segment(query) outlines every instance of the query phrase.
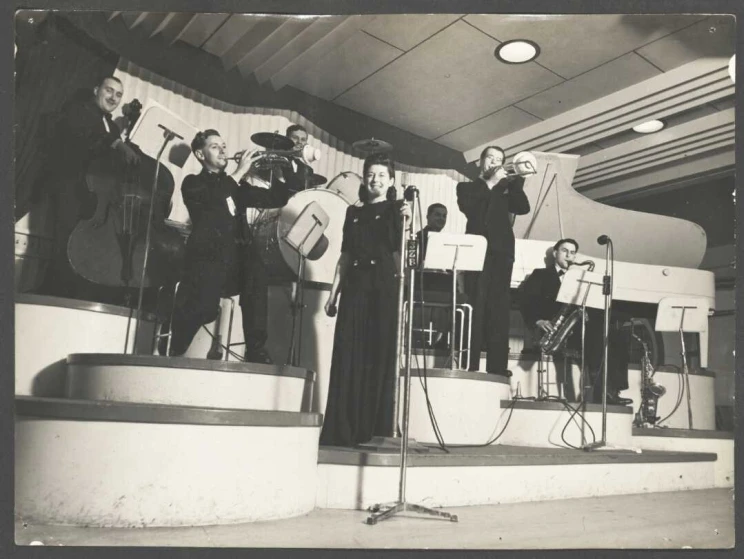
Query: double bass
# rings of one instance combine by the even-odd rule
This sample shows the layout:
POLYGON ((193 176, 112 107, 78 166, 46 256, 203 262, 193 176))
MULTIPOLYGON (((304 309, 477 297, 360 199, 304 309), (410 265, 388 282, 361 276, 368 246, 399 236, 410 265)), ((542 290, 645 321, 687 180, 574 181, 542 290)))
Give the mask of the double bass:
MULTIPOLYGON (((165 165, 160 167, 152 212, 152 225, 147 269, 143 279, 147 225, 157 162, 142 151, 127 139, 127 143, 139 154, 139 163, 128 165, 113 153, 93 160, 87 169, 86 180, 88 189, 96 195, 96 207, 92 217, 78 223, 68 241, 68 257, 72 267, 78 275, 96 284, 113 287, 127 288, 154 287, 175 283, 183 263, 185 248, 183 237, 176 229, 167 225, 165 221, 170 212, 174 185, 173 176, 165 165)), ((130 130, 140 115, 142 105, 135 99, 122 109, 128 122, 125 129, 130 130)))

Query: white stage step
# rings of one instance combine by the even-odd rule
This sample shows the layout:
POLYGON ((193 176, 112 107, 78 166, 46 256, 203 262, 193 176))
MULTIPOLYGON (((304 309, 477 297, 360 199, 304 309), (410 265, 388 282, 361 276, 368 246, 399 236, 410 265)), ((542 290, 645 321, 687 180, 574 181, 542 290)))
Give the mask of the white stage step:
POLYGON ((240 410, 25 397, 16 397, 15 456, 15 510, 18 517, 42 524, 131 527, 209 525, 286 518, 304 514, 315 508, 318 447, 321 418, 320 414, 240 410))
POLYGON ((170 357, 110 354, 73 354, 68 357, 66 397, 74 399, 95 400, 243 409, 290 411, 309 411, 315 376, 313 372, 295 367, 170 357))
POLYGON ((661 428, 633 428, 633 442, 635 446, 645 450, 654 450, 684 452, 701 452, 714 453, 718 456, 715 465, 715 487, 734 487, 735 473, 735 447, 734 432, 661 428))
MULTIPOLYGON (((710 488, 715 486, 714 475, 715 455, 702 453, 674 453, 654 451, 635 452, 603 449, 594 451, 510 447, 502 446, 450 448, 449 455, 433 447, 428 453, 413 453, 409 455, 406 488, 406 502, 432 507, 450 507, 538 501, 546 500, 710 488)), ((321 447, 317 503, 318 508, 363 510, 376 504, 395 502, 398 498, 399 476, 399 454, 321 447)))
MULTIPOLYGON (((64 394, 67 356, 71 353, 125 353, 125 345, 131 351, 134 340, 135 321, 128 318, 135 312, 127 308, 84 301, 38 295, 18 294, 15 300, 15 394, 49 397, 60 397, 64 394)), ((138 332, 139 343, 138 347, 143 354, 152 354, 152 343, 155 325, 153 316, 144 313, 138 332)))

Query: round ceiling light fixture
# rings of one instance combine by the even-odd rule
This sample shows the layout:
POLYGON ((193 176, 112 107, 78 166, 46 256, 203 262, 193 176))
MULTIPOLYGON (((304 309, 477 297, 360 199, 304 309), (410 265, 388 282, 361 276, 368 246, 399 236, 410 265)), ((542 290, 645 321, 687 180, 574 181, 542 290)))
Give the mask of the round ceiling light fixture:
POLYGON ((665 127, 665 123, 660 120, 650 120, 637 125, 632 128, 635 132, 643 134, 647 134, 657 132, 661 130, 665 127))
POLYGON ((504 42, 497 47, 494 53, 497 59, 508 64, 522 64, 534 60, 540 53, 540 48, 535 42, 523 39, 517 39, 504 42))

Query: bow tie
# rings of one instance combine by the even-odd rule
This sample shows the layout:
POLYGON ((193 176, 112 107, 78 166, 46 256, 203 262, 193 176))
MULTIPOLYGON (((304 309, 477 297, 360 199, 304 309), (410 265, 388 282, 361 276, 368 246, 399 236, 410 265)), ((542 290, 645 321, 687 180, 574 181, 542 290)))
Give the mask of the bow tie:
POLYGON ((559 272, 558 270, 558 276, 559 278, 563 276, 565 273, 565 271, 564 270, 560 270, 559 272))

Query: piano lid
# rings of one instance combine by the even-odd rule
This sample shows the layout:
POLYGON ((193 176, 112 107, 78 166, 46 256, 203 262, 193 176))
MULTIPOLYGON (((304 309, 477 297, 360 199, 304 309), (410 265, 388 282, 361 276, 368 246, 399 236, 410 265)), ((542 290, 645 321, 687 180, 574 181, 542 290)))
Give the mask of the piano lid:
POLYGON ((593 258, 604 258, 605 249, 596 242, 598 236, 607 235, 613 240, 616 260, 621 262, 685 268, 697 268, 702 261, 706 248, 706 232, 697 224, 681 219, 615 208, 592 200, 579 193, 571 186, 580 156, 564 154, 533 152, 538 161, 538 174, 527 178, 525 185, 525 192, 530 202, 531 210, 529 214, 515 217, 514 232, 517 239, 541 240, 554 242, 561 238, 572 238, 579 242, 581 253, 593 258))

